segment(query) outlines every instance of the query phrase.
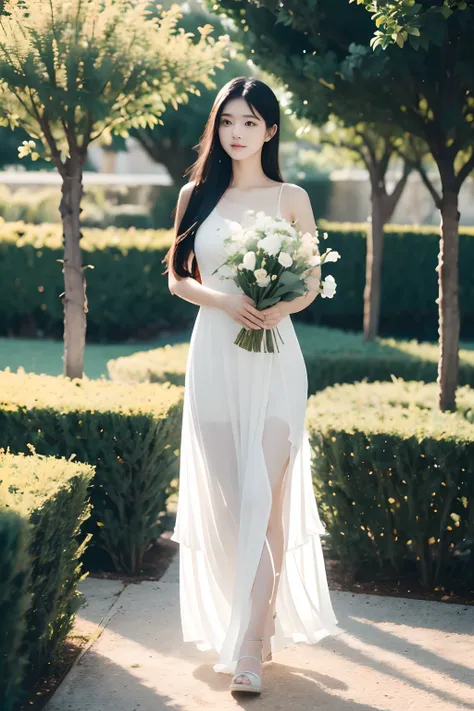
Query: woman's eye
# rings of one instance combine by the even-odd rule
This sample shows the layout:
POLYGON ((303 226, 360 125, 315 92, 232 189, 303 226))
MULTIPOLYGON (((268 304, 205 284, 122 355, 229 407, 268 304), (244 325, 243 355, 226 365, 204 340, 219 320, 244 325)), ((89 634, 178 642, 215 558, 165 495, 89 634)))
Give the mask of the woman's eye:
MULTIPOLYGON (((257 125, 256 124, 256 123, 250 120, 248 120, 245 125, 250 124, 253 126, 257 125)), ((227 119, 221 119, 221 125, 225 124, 226 122, 229 123, 231 122, 227 119)))

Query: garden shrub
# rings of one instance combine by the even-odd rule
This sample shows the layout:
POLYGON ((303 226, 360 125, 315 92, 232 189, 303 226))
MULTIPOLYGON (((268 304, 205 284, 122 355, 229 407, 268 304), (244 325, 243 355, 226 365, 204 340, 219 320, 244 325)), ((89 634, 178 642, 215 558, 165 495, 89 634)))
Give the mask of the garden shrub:
POLYGON ((442 413, 437 410, 437 388, 435 384, 425 384, 398 379, 390 383, 384 382, 336 385, 313 395, 308 401, 307 424, 312 450, 313 477, 320 513, 329 533, 331 549, 351 568, 359 570, 366 566, 387 567, 398 573, 410 565, 416 568, 422 585, 429 588, 454 584, 468 586, 474 584, 474 425, 472 421, 474 410, 474 391, 468 387, 459 388, 456 413, 442 413))
POLYGON ((3 711, 14 711, 23 702, 39 680, 53 669, 59 651, 73 624, 75 614, 84 599, 77 589, 77 585, 84 577, 79 560, 87 545, 89 537, 78 543, 78 535, 81 524, 90 516, 88 487, 93 475, 93 467, 64 459, 7 453, 2 449, 0 453, 0 695, 3 711))
MULTIPOLYGON (((337 330, 295 322, 295 328, 305 360, 308 373, 308 390, 310 394, 336 383, 360 381, 390 380, 392 376, 401 377, 408 380, 435 381, 437 377, 438 346, 433 344, 401 341, 380 338, 373 342, 365 342, 360 334, 348 333, 337 330)), ((185 342, 140 352, 108 361, 108 373, 113 380, 132 382, 170 382, 183 386, 189 343, 185 342)), ((474 350, 461 349, 460 354, 460 383, 474 385, 474 350)))
POLYGON ((91 485, 92 515, 84 531, 93 533, 91 548, 99 548, 106 552, 116 569, 132 573, 139 571, 146 548, 163 532, 167 498, 175 492, 172 482, 176 475, 179 448, 183 389, 167 384, 160 385, 136 384, 132 386, 103 380, 73 379, 0 370, 0 446, 9 446, 14 452, 25 452, 31 443, 39 454, 70 457, 73 453, 79 461, 95 465, 95 475, 91 485))
MULTIPOLYGON (((88 306, 87 323, 87 336, 90 341, 122 341, 128 338, 147 339, 168 329, 179 329, 180 324, 191 324, 196 317, 196 306, 170 294, 162 260, 169 247, 170 231, 83 228, 81 243, 84 265, 91 265, 93 269, 86 269, 88 306)), ((64 258, 61 227, 56 225, 30 225, 23 223, 4 223, 0 222, 0 335, 34 334, 62 339, 64 327, 63 305, 60 296, 65 290, 61 264, 57 261, 64 258)))
MULTIPOLYGON (((198 307, 170 293, 162 261, 171 244, 172 232, 168 230, 105 229, 84 228, 81 242, 84 264, 95 268, 87 271, 88 337, 91 341, 151 338, 167 330, 178 331, 192 326, 198 307)), ((60 225, 49 224, 37 225, 0 222, 0 335, 16 335, 33 331, 37 334, 60 338, 63 333, 63 308, 60 296, 64 290, 62 268, 59 262, 63 257, 62 230, 60 225)), ((386 225, 385 235, 380 326, 380 334, 423 340, 436 340, 438 324, 438 290, 436 270, 439 246, 439 233, 432 227, 386 225)), ((325 325, 349 331, 361 331, 363 319, 363 294, 365 278, 366 224, 329 223, 320 220, 321 243, 324 248, 324 229, 329 233, 328 244, 341 253, 343 259, 328 266, 325 273, 332 273, 338 285, 335 299, 316 300, 307 308, 293 315, 295 322, 325 325)), ((470 316, 474 308, 474 281, 471 277, 470 266, 474 261, 474 228, 461 227, 460 236, 459 285, 461 337, 474 339, 474 320, 470 316)), ((125 220, 127 207, 119 208, 125 220)))

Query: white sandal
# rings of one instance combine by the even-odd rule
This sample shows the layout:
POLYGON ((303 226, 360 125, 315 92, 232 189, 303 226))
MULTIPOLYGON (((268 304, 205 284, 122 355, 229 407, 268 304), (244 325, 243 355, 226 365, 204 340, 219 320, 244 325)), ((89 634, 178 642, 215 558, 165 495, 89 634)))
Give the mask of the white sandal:
MULTIPOLYGON (((234 673, 230 686, 230 691, 244 691, 242 692, 261 694, 261 676, 255 672, 244 670, 234 673), (249 679, 249 683, 237 683, 235 680, 244 674, 249 679), (251 678, 254 677, 255 681, 251 678)), ((252 655, 243 655, 237 660, 237 664, 242 658, 252 658, 262 663, 262 660, 252 655)), ((263 638, 250 638, 243 640, 243 642, 250 641, 263 641, 263 638)))

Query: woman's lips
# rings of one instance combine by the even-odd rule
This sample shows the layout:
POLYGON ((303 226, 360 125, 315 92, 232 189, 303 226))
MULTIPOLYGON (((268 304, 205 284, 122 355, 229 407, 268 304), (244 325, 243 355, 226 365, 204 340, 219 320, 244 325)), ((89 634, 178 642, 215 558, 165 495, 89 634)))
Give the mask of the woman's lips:
POLYGON ((235 149, 242 148, 246 147, 245 146, 238 144, 231 144, 231 147, 235 149))

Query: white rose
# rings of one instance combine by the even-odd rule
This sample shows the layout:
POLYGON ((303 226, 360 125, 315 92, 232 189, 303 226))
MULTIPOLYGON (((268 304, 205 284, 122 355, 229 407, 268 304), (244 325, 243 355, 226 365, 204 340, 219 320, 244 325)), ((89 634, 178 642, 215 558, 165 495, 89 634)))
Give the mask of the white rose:
POLYGON ((334 296, 336 289, 336 283, 333 276, 328 275, 323 282, 323 290, 321 294, 322 298, 331 298, 334 296))
POLYGON ((270 282, 270 277, 265 269, 258 269, 254 271, 254 273, 257 283, 258 286, 263 287, 267 286, 270 282))
POLYGON ((311 267, 314 267, 319 266, 321 263, 321 259, 320 255, 314 255, 310 258, 309 263, 311 267))
POLYGON ((278 235, 282 237, 282 238, 287 236, 287 232, 288 232, 283 225, 274 224, 274 225, 266 230, 266 236, 274 235, 278 235))
POLYGON ((278 258, 278 262, 284 267, 289 267, 292 265, 293 261, 292 257, 287 253, 285 252, 281 252, 278 258))
POLYGON ((287 235, 289 235, 290 239, 295 239, 297 236, 297 231, 289 222, 285 221, 280 225, 280 231, 284 231, 287 235))
POLYGON ((254 225, 256 229, 266 230, 274 226, 275 222, 274 218, 268 215, 262 211, 256 213, 256 217, 254 225))
POLYGON ((325 264, 327 262, 335 262, 339 259, 341 258, 341 254, 336 251, 331 250, 326 256, 324 260, 325 264))
POLYGON ((253 229, 247 228, 244 235, 243 234, 242 243, 244 246, 247 245, 251 242, 256 239, 258 239, 258 235, 256 231, 253 229))
POLYGON ((252 272, 255 268, 256 262, 256 256, 255 252, 251 251, 249 251, 244 255, 243 260, 243 265, 245 269, 252 270, 252 272))
POLYGON ((233 236, 237 234, 242 231, 242 227, 239 222, 229 219, 225 218, 225 223, 226 221, 230 234, 233 236))
POLYGON ((267 236, 260 240, 259 240, 257 244, 258 248, 264 249, 269 255, 274 256, 281 250, 282 241, 281 237, 275 234, 267 236))
POLYGON ((308 245, 302 244, 297 251, 297 255, 303 259, 308 260, 312 258, 313 256, 313 249, 311 245, 308 245))

